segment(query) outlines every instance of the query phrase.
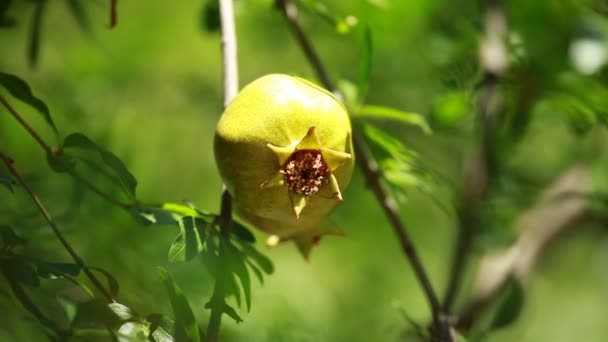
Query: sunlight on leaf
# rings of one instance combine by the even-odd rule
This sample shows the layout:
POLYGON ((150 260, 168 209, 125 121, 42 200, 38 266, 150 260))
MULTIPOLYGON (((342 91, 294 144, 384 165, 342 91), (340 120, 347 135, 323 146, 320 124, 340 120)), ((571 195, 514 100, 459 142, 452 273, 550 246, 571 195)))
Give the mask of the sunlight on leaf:
POLYGON ((403 111, 396 109, 387 107, 371 105, 363 105, 354 111, 352 114, 354 118, 373 119, 394 120, 418 127, 426 134, 431 134, 432 130, 424 118, 424 117, 416 113, 403 111))
POLYGON ((136 316, 129 307, 119 303, 111 303, 107 305, 113 313, 122 320, 128 320, 136 316))
POLYGON ((187 261, 198 255, 203 249, 203 243, 205 240, 205 231, 207 224, 202 219, 189 216, 178 220, 178 225, 180 229, 180 232, 170 248, 168 258, 170 262, 180 262, 187 261))

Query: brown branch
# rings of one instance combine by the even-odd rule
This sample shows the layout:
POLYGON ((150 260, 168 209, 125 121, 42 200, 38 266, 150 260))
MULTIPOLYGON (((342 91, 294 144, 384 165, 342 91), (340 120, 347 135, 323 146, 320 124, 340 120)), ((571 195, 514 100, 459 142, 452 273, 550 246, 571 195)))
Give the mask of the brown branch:
POLYGON ((299 23, 297 6, 287 0, 277 0, 276 3, 277 6, 289 23, 289 27, 299 43, 308 60, 324 87, 330 90, 334 90, 336 89, 319 56, 313 46, 311 42, 299 23))
POLYGON ((35 193, 32 190, 20 174, 13 166, 13 160, 0 151, 0 158, 7 167, 10 172, 21 186, 30 196, 53 231, 56 236, 64 247, 68 252, 76 264, 78 264, 85 274, 93 284, 109 302, 114 302, 113 297, 86 265, 84 261, 76 252, 63 236, 46 208, 35 193))
MULTIPOLYGON (((440 303, 424 267, 404 224, 401 220, 396 202, 382 184, 378 166, 372 155, 366 149, 364 141, 359 135, 354 134, 354 146, 357 162, 364 174, 368 185, 375 195, 377 200, 382 207, 400 243, 401 247, 415 274, 422 287, 430 306, 433 319, 431 330, 434 340, 441 341, 451 341, 455 339, 448 318, 444 313, 440 303)), ((294 4, 286 0, 277 0, 276 5, 281 11, 307 58, 324 87, 338 95, 336 89, 331 81, 325 68, 312 44, 299 23, 297 9, 294 4)))
POLYGON ((535 205, 522 213, 514 223, 514 230, 520 234, 515 243, 506 249, 490 252, 482 258, 473 286, 472 300, 459 319, 459 325, 466 329, 471 326, 476 317, 496 296, 509 278, 513 276, 522 281, 527 278, 538 261, 543 251, 561 232, 570 227, 576 227, 573 223, 584 216, 588 209, 588 197, 582 196, 564 196, 564 194, 579 193, 588 193, 593 190, 588 169, 582 165, 576 165, 567 170, 542 192, 535 205))
POLYGON ((495 126, 504 112, 503 97, 500 88, 500 81, 507 68, 508 56, 505 43, 507 32, 506 18, 500 0, 487 0, 484 12, 484 21, 485 33, 479 47, 479 59, 484 71, 484 77, 480 85, 478 105, 479 113, 478 117, 480 140, 478 148, 465 163, 463 179, 463 191, 462 206, 459 210, 459 223, 456 243, 454 248, 446 292, 444 297, 443 306, 446 311, 450 311, 462 284, 462 279, 466 269, 473 245, 473 236, 478 227, 478 211, 486 196, 489 181, 496 172, 496 161, 493 152, 493 134, 495 126))
MULTIPOLYGON (((20 124, 34 139, 46 153, 46 155, 59 163, 63 163, 57 152, 48 144, 40 136, 6 100, 5 98, 0 95, 0 102, 20 124)), ((67 172, 75 179, 85 185, 90 190, 114 205, 127 210, 137 205, 137 203, 127 203, 117 200, 94 185, 73 171, 69 170, 67 172)))
MULTIPOLYGON (((234 14, 233 0, 219 0, 221 27, 221 40, 223 63, 224 108, 227 107, 237 94, 239 89, 238 66, 237 41, 234 14)), ((209 321, 207 333, 207 341, 214 342, 218 340, 222 316, 224 312, 223 306, 225 294, 224 284, 226 275, 221 264, 218 273, 217 271, 211 303, 221 303, 221 305, 212 305, 211 314, 209 321)), ((221 208, 218 222, 225 239, 229 236, 232 222, 232 198, 225 185, 222 186, 221 208)), ((224 247, 224 239, 221 239, 220 246, 220 263, 223 263, 225 258, 224 247)))
POLYGON ((1 94, 0 97, 0 102, 9 112, 26 130, 42 148, 47 154, 52 155, 53 153, 52 149, 40 136, 18 113, 6 100, 1 94))

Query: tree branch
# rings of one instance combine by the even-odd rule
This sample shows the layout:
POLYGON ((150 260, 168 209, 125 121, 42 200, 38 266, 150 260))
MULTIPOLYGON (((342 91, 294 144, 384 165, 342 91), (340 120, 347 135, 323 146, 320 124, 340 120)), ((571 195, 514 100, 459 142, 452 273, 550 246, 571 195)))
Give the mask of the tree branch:
POLYGON ((573 223, 584 216, 588 209, 588 198, 584 196, 563 196, 572 193, 588 193, 593 189, 590 180, 589 170, 583 165, 576 165, 567 170, 543 191, 535 205, 521 214, 514 224, 514 230, 519 232, 519 237, 513 245, 503 250, 490 252, 482 258, 473 287, 472 301, 464 311, 459 320, 459 325, 465 329, 469 328, 477 316, 492 300, 512 275, 522 281, 526 279, 533 269, 547 245, 554 241, 557 236, 568 227, 574 227, 573 223))
MULTIPOLYGON (((9 112, 31 136, 46 153, 46 155, 59 163, 63 163, 63 162, 55 150, 48 144, 41 137, 6 100, 5 98, 0 95, 0 102, 9 112)), ((126 203, 114 198, 110 195, 104 192, 93 184, 79 175, 75 172, 71 170, 66 171, 76 180, 83 184, 92 191, 110 203, 123 209, 129 209, 138 204, 136 203, 126 203)))
POLYGON ((53 154, 53 150, 27 122, 21 117, 18 113, 6 100, 1 94, 0 96, 0 102, 9 112, 26 130, 42 148, 47 154, 51 155, 53 154))
POLYGON ((83 260, 76 252, 63 236, 46 208, 37 196, 14 167, 13 164, 13 160, 0 151, 0 158, 7 167, 9 171, 15 178, 22 187, 30 196, 53 231, 64 247, 68 252, 76 264, 78 264, 85 274, 93 284, 107 300, 110 303, 115 301, 110 293, 102 284, 96 276, 92 273, 83 260))
MULTIPOLYGON (((239 89, 238 66, 237 45, 237 41, 235 25, 233 0, 219 0, 221 27, 221 40, 223 63, 224 108, 227 107, 237 94, 239 89)), ((211 301, 222 301, 222 305, 212 305, 211 313, 207 333, 207 341, 214 342, 218 340, 222 316, 224 312, 223 307, 225 292, 224 286, 226 274, 225 275, 220 264, 216 279, 212 296, 211 301)), ((228 237, 230 233, 230 229, 232 222, 232 198, 225 185, 222 186, 221 208, 219 222, 223 236, 228 237)), ((220 239, 220 263, 225 259, 224 251, 224 239, 220 239)))
MULTIPOLYGON (((369 187, 375 195, 399 240, 402 249, 412 267, 429 303, 433 319, 433 324, 431 328, 433 339, 437 341, 450 341, 455 340, 448 317, 444 313, 440 303, 428 276, 405 226, 400 217, 397 205, 394 199, 383 186, 377 163, 372 156, 366 149, 364 141, 355 131, 354 138, 354 147, 357 161, 364 174, 369 187)), ((325 68, 312 44, 299 23, 296 5, 287 0, 277 0, 276 5, 280 9, 293 33, 323 86, 334 93, 339 95, 325 68)))
POLYGON ((495 175, 497 167, 495 157, 493 153, 493 138, 496 124, 504 112, 503 98, 500 88, 500 81, 507 68, 508 54, 505 44, 507 32, 506 18, 500 0, 486 0, 484 12, 484 21, 485 33, 479 47, 479 59, 484 71, 484 76, 480 86, 478 103, 479 113, 478 117, 480 140, 477 151, 466 161, 463 174, 463 189, 462 206, 459 210, 459 228, 453 253, 448 284, 443 303, 444 310, 450 311, 459 291, 473 245, 473 239, 478 223, 478 211, 486 196, 489 181, 495 175))

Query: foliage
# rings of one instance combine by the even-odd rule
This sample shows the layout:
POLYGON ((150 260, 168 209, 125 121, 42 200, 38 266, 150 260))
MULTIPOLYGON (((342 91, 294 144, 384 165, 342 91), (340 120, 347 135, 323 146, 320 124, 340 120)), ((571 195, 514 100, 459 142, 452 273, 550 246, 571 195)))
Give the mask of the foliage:
MULTIPOLYGON (((235 216, 227 229, 218 213, 200 208, 213 208, 219 199, 219 182, 209 150, 220 101, 219 81, 219 4, 216 0, 137 6, 115 1, 0 1, 0 37, 8 48, 0 62, 0 157, 0 226, 0 308, 8 313, 0 340, 50 340, 205 341, 210 319, 224 316, 222 340, 364 340, 400 338, 431 339, 429 310, 420 291, 405 264, 378 206, 386 209, 387 203, 375 202, 358 175, 333 219, 348 231, 347 240, 328 242, 308 265, 284 248, 260 250, 258 234, 235 216), (395 311, 388 302, 404 302, 395 311)), ((453 305, 445 305, 458 340, 513 340, 529 329, 528 340, 565 339, 605 340, 600 319, 607 313, 597 298, 605 288, 605 276, 596 268, 605 261, 605 191, 606 99, 608 26, 606 5, 596 1, 536 2, 422 2, 294 0, 303 30, 320 55, 351 115, 356 138, 378 168, 373 175, 396 201, 414 245, 406 253, 418 253, 435 289, 449 288, 447 259, 462 267, 453 305), (486 252, 515 245, 537 201, 547 206, 573 199, 584 199, 587 229, 560 241, 536 269, 542 276, 508 277, 492 297, 475 303, 477 264, 486 252), (508 68, 494 75, 479 55, 488 33, 487 4, 502 3, 508 29, 504 38, 508 68), (560 175, 581 164, 586 170, 585 186, 544 201, 560 175), (579 256, 580 277, 573 277, 562 270, 572 265, 569 255, 579 256), (555 325, 569 309, 573 311, 565 328, 555 325), (455 230, 463 234, 454 241, 455 230)), ((236 1, 241 71, 246 81, 271 72, 288 72, 311 78, 313 74, 283 26, 275 0, 236 1)))

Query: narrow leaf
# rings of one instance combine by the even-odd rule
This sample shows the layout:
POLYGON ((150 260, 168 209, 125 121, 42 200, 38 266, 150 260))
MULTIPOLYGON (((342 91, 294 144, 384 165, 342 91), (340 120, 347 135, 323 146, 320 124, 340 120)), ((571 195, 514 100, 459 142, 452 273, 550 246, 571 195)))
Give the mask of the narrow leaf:
POLYGON ((254 264, 254 263, 247 259, 245 259, 245 261, 246 263, 258 279, 261 285, 262 284, 263 286, 264 282, 264 278, 262 273, 258 266, 254 264))
POLYGON ((90 34, 91 32, 90 21, 87 13, 85 9, 82 5, 81 0, 66 0, 68 8, 76 21, 80 27, 85 33, 90 34))
POLYGON ((219 4, 218 0, 208 0, 204 5, 202 10, 200 19, 201 23, 201 28, 208 32, 218 32, 220 29, 220 19, 219 4))
POLYGON ((187 300, 182 291, 174 281, 168 272, 159 266, 158 270, 167 290, 173 310, 175 318, 175 329, 174 336, 176 341, 186 341, 199 342, 200 338, 198 326, 194 315, 187 300))
POLYGON ((130 197, 134 199, 137 182, 136 178, 132 175, 121 160, 114 154, 96 144, 86 136, 80 133, 74 133, 65 138, 63 145, 63 148, 80 148, 92 150, 98 152, 105 165, 111 169, 115 176, 117 176, 123 189, 130 197))
POLYGON ((10 273, 6 273, 6 269, 2 269, 3 273, 16 299, 22 304, 24 308, 32 314, 38 321, 46 327, 58 333, 60 330, 56 323, 50 319, 46 317, 27 294, 19 282, 15 279, 11 277, 10 273))
POLYGON ((40 280, 33 265, 28 261, 19 256, 15 256, 10 260, 5 262, 0 266, 4 267, 5 273, 18 282, 31 287, 36 287, 40 286, 40 280))
POLYGON ((37 262, 37 272, 38 276, 48 279, 52 279, 63 278, 70 276, 77 276, 80 272, 81 268, 78 264, 68 263, 55 263, 41 262, 37 262))
POLYGON ((383 119, 390 120, 394 120, 419 127, 426 134, 431 134, 432 130, 424 118, 424 117, 419 114, 400 110, 393 108, 370 105, 363 105, 357 110, 353 111, 353 116, 357 118, 383 119))
POLYGON ((513 323, 519 316, 522 310, 524 303, 524 292, 523 288, 517 279, 511 277, 505 285, 504 292, 504 297, 493 319, 490 329, 494 330, 503 328, 513 323))
POLYGON ((108 286, 109 291, 112 296, 116 296, 119 292, 119 284, 115 277, 112 274, 105 270, 101 268, 97 267, 87 267, 89 270, 98 272, 102 274, 106 279, 108 286))
POLYGON ((26 241, 22 238, 16 234, 12 228, 6 225, 0 225, 0 237, 3 248, 11 249, 18 246, 24 245, 26 241))
POLYGON ((256 239, 252 232, 246 227, 242 224, 234 220, 231 232, 241 240, 246 242, 255 243, 256 239))
POLYGON ((0 172, 0 184, 7 188, 10 192, 14 193, 14 191, 13 187, 16 183, 12 177, 10 175, 3 172, 0 172))
POLYGON ((32 68, 36 67, 38 60, 39 53, 40 47, 40 38, 42 27, 42 21, 44 13, 46 6, 46 0, 37 0, 35 9, 33 15, 30 30, 30 38, 28 52, 28 59, 29 63, 32 68))
POLYGON ((245 254, 257 265, 267 274, 272 274, 274 271, 274 267, 272 261, 267 257, 261 253, 254 247, 248 244, 241 244, 242 249, 245 254))
POLYGON ((170 262, 174 262, 187 261, 198 255, 203 249, 203 241, 206 239, 200 235, 205 233, 204 227, 206 224, 203 220, 190 216, 178 220, 178 225, 180 229, 180 233, 173 243, 169 251, 168 258, 170 262))
POLYGON ((13 75, 0 72, 0 85, 6 88, 11 95, 35 108, 41 114, 42 114, 46 122, 52 127, 53 131, 57 134, 57 129, 53 121, 47 105, 40 99, 32 94, 31 88, 29 86, 25 81, 13 75))
POLYGON ((251 305, 251 283, 248 271, 246 265, 244 261, 245 256, 233 245, 229 242, 227 245, 227 254, 229 262, 230 269, 239 279, 244 293, 246 306, 248 311, 250 311, 251 305))
POLYGON ((226 314, 230 317, 235 320, 236 323, 239 323, 243 321, 234 308, 233 308, 227 304, 225 304, 224 311, 225 315, 226 314))
POLYGON ((147 327, 144 323, 138 322, 127 322, 122 324, 118 330, 117 336, 118 338, 118 342, 136 342, 145 341, 147 336, 147 327))

